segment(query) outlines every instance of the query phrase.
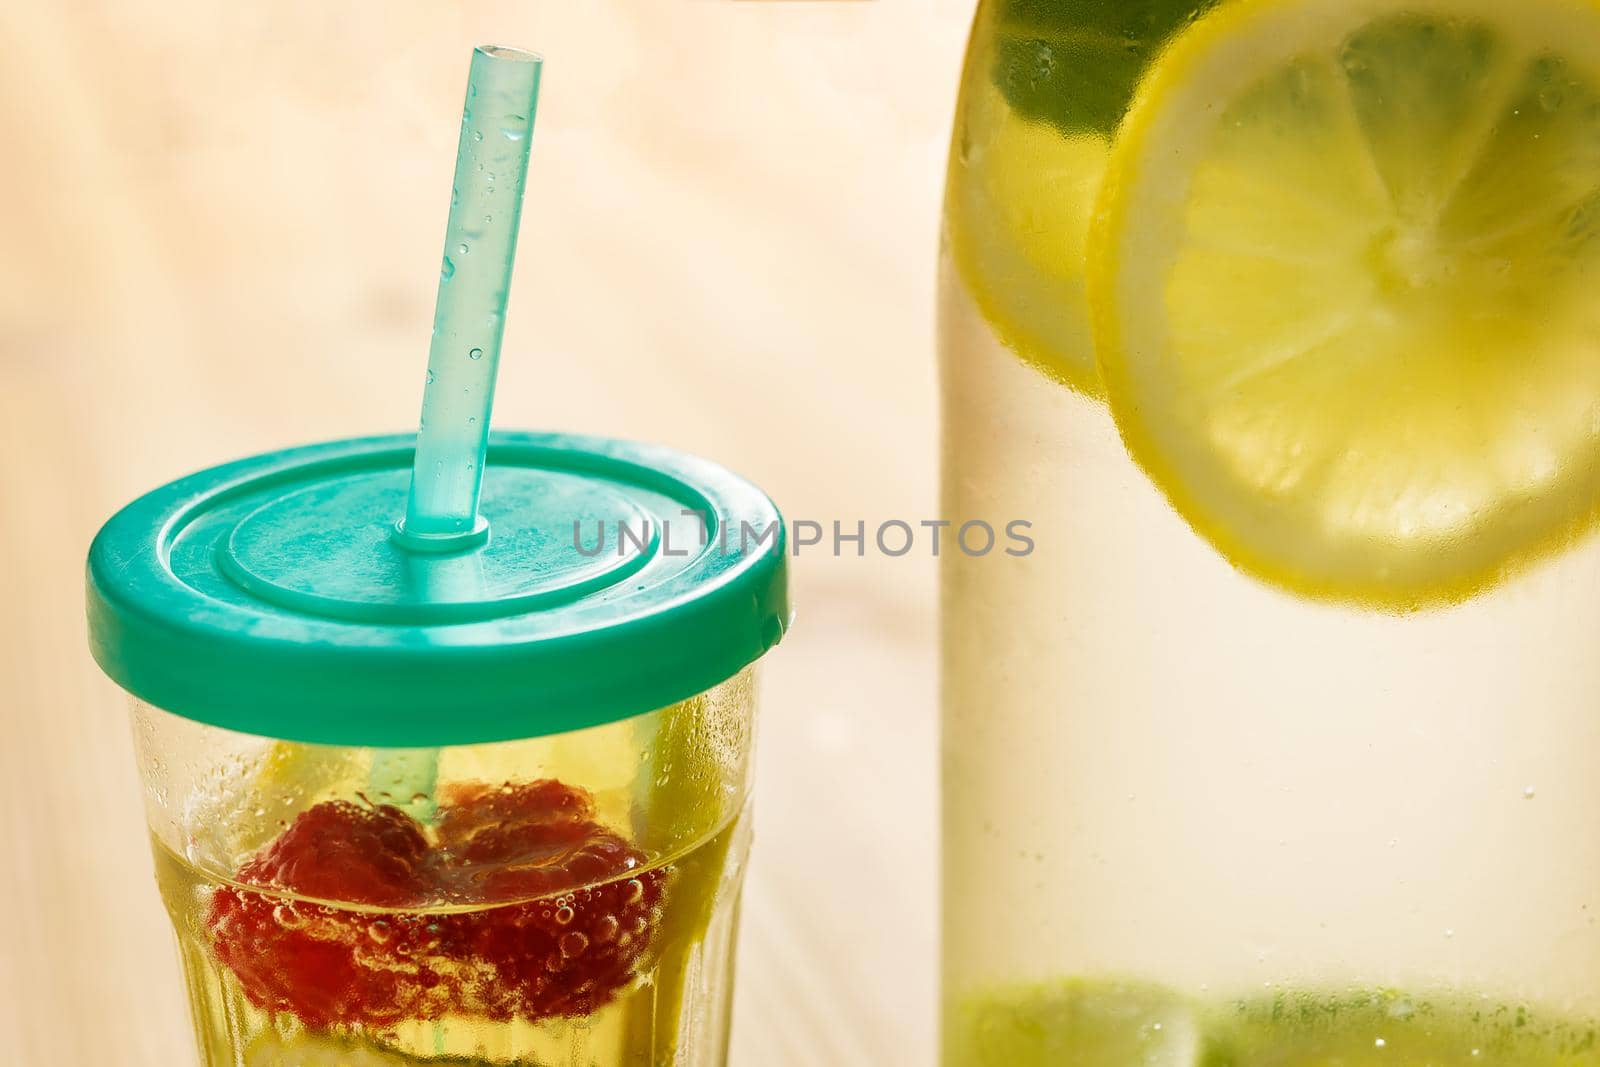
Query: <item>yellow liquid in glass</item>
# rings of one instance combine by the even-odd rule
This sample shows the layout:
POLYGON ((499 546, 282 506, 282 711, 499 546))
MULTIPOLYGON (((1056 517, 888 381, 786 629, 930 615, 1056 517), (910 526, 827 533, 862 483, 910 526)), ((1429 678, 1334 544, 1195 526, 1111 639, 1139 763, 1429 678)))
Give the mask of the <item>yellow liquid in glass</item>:
MULTIPOLYGON (((611 1000, 586 1016, 539 1019, 498 1019, 448 1014, 438 1020, 405 1022, 377 1033, 356 1025, 308 1029, 286 1012, 275 1017, 253 1005, 236 976, 218 959, 207 923, 213 897, 222 884, 155 842, 158 883, 177 935, 205 1067, 410 1067, 414 1065, 493 1067, 714 1064, 722 1062, 727 1034, 726 996, 746 835, 741 818, 676 857, 627 873, 618 883, 661 871, 664 888, 632 980, 611 1000)), ((473 908, 391 910, 329 906, 331 916, 358 931, 402 914, 412 923, 434 915, 459 915, 473 908)), ((303 909, 314 906, 285 894, 253 888, 252 893, 281 897, 285 907, 303 909)), ((529 906, 520 900, 475 910, 529 906)), ((564 902, 553 896, 545 902, 553 911, 564 902)))

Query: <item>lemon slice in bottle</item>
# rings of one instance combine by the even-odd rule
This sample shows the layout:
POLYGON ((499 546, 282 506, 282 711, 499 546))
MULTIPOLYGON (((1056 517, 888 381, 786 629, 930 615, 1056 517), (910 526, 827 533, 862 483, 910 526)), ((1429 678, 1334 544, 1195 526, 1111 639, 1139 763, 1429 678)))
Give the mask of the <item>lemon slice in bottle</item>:
POLYGON ((1600 64, 1600 3, 1575 0, 1237 0, 1185 30, 1148 72, 1112 152, 1090 241, 1088 281, 1096 347, 1112 410, 1128 448, 1179 512, 1239 568, 1306 595, 1401 611, 1464 599, 1591 529, 1600 497, 1600 64))
POLYGON ((1086 394, 1097 396, 1102 392, 1094 361, 1085 288, 1086 249, 1093 207, 1110 149, 1107 136, 1091 131, 1068 134, 1045 122, 1024 117, 1010 108, 998 89, 984 80, 968 88, 950 172, 947 239, 957 270, 983 314, 1007 346, 1048 375, 1086 394))

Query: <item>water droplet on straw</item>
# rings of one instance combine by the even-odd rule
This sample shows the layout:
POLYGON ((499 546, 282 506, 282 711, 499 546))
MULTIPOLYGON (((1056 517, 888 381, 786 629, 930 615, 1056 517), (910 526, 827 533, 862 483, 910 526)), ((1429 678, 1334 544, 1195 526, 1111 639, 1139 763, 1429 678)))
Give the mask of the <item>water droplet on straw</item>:
POLYGON ((455 272, 455 266, 452 260, 448 256, 444 258, 441 270, 441 279, 447 281, 451 279, 455 272))
POLYGON ((480 142, 484 139, 481 131, 474 131, 472 136, 475 142, 480 142))
POLYGON ((525 133, 521 130, 507 127, 501 130, 502 135, 509 141, 515 142, 523 139, 525 133))
POLYGON ((469 246, 465 243, 460 243, 457 247, 457 253, 463 255, 468 254, 469 250, 469 246))
POLYGON ((483 352, 481 348, 474 347, 469 352, 469 358, 476 360, 481 359, 483 352))
POLYGON ((435 380, 434 372, 430 370, 427 371, 426 378, 426 384, 432 384, 435 380))

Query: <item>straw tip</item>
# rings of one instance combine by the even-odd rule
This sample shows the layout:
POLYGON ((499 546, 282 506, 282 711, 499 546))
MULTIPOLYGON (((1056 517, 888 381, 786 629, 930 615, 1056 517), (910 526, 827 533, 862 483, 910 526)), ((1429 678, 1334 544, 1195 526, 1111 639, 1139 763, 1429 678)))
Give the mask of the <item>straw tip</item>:
POLYGON ((506 46, 487 44, 477 46, 474 51, 493 59, 514 62, 540 64, 544 61, 542 55, 522 49, 506 46))

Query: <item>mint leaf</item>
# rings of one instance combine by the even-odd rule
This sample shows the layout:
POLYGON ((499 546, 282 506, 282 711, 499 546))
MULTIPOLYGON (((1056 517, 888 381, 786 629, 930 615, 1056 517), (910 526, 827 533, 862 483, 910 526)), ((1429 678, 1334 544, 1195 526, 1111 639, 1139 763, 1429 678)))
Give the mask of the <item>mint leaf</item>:
POLYGON ((995 40, 992 78, 1014 111, 1028 118, 1049 122, 1068 134, 1116 131, 1147 65, 1168 37, 1216 0, 999 0, 995 16, 995 40))

